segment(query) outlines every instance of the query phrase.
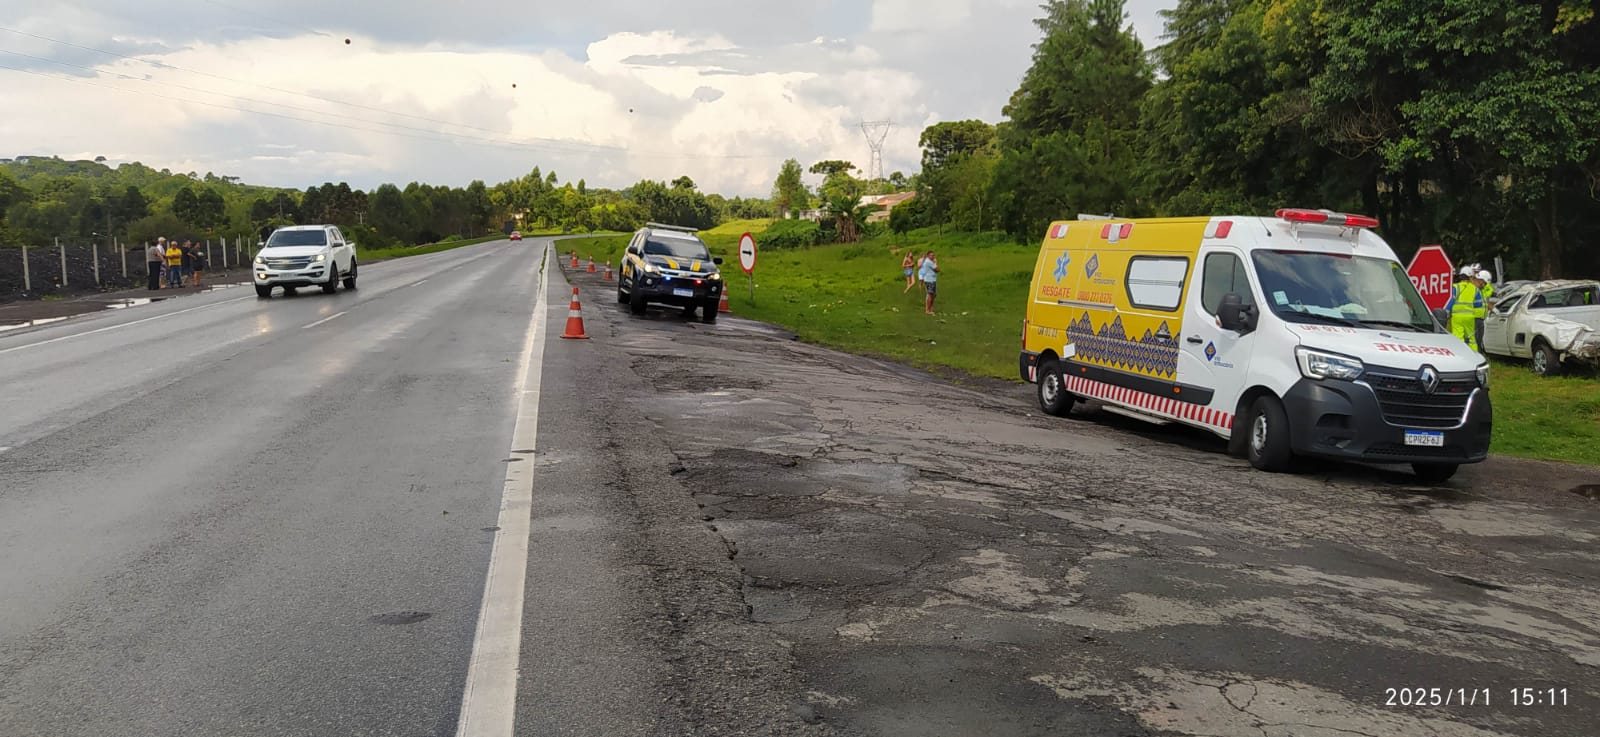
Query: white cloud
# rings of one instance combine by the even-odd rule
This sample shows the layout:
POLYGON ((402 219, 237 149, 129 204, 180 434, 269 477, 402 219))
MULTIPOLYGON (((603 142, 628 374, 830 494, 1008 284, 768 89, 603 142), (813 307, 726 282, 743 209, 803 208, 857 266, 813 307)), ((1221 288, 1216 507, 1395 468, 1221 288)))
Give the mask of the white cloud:
MULTIPOLYGON (((175 170, 237 175, 252 182, 303 187, 331 179, 367 188, 384 181, 463 184, 473 178, 497 181, 521 175, 534 166, 598 186, 624 186, 642 177, 668 179, 686 173, 706 188, 733 194, 765 194, 782 159, 843 158, 866 165, 866 144, 857 123, 865 118, 896 121, 886 147, 887 170, 916 168, 918 132, 928 122, 976 117, 995 121, 1030 59, 1038 0, 854 0, 640 3, 629 0, 592 0, 577 7, 545 1, 476 0, 443 5, 281 0, 247 15, 190 0, 148 0, 134 9, 112 0, 66 4, 24 0, 0 10, 0 26, 78 45, 0 31, 0 48, 90 69, 74 68, 0 53, 0 72, 0 128, 1 154, 88 152, 175 170), (164 68, 91 51, 100 48, 171 66, 164 68), (503 29, 486 40, 483 28, 503 29)), ((1150 46, 1159 23, 1154 11, 1176 0, 1132 0, 1129 18, 1150 46)))

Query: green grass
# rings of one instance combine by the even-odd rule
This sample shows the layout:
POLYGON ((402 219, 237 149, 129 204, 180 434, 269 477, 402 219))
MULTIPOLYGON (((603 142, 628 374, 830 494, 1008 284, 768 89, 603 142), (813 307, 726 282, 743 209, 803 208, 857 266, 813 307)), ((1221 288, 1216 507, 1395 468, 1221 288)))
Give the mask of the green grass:
POLYGON ((1492 449, 1494 453, 1522 457, 1600 465, 1600 380, 1590 374, 1548 378, 1536 376, 1526 363, 1496 361, 1491 370, 1491 395, 1494 407, 1495 433, 1492 449))
POLYGON ((439 252, 497 240, 502 240, 506 237, 500 233, 495 235, 472 239, 468 239, 416 246, 387 248, 383 249, 365 249, 359 252, 361 262, 374 262, 439 252))

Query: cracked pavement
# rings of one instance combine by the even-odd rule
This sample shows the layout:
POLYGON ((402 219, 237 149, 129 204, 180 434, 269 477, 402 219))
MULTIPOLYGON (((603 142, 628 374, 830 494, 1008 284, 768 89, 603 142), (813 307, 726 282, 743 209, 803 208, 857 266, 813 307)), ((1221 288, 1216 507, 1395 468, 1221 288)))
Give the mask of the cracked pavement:
POLYGON ((617 374, 615 402, 643 416, 671 484, 639 482, 634 496, 688 495, 702 527, 718 535, 736 568, 746 612, 740 638, 777 645, 777 662, 813 730, 869 735, 1420 735, 1593 735, 1600 720, 1595 686, 1600 680, 1600 512, 1589 494, 1600 469, 1493 459, 1441 487, 1420 486, 1405 473, 1372 467, 1308 462, 1300 475, 1267 475, 1225 454, 1221 442, 1184 429, 1154 428, 1089 408, 1064 421, 1039 415, 1028 387, 981 380, 958 385, 918 370, 799 343, 782 330, 726 316, 715 326, 686 322, 669 310, 634 319, 610 300, 612 284, 572 273, 583 294, 594 367, 617 374), (1436 689, 1466 692, 1488 689, 1490 704, 1390 706, 1389 689, 1436 689), (1566 705, 1514 706, 1511 689, 1566 689, 1566 705))

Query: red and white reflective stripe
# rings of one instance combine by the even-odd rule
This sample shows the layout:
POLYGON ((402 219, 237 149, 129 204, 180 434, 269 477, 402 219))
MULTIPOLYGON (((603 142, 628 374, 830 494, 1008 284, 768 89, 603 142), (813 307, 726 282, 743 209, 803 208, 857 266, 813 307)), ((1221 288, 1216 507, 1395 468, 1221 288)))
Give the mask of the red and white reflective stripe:
POLYGON ((1108 384, 1074 375, 1065 376, 1064 385, 1068 391, 1106 401, 1137 407, 1156 414, 1187 420, 1222 429, 1232 429, 1235 416, 1228 413, 1177 400, 1127 388, 1108 384))
POLYGON ((1209 222, 1205 234, 1205 238, 1227 238, 1231 231, 1233 223, 1227 220, 1209 222))

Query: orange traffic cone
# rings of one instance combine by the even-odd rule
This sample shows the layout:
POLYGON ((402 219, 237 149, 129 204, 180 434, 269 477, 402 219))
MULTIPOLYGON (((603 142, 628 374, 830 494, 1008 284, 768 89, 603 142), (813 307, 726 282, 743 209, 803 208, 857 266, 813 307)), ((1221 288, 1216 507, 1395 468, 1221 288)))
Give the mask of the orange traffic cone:
POLYGON ((563 339, 589 339, 585 332, 579 299, 579 289, 574 286, 565 333, 559 337, 563 339))
POLYGON ((588 273, 597 273, 596 264, 591 254, 587 270, 588 273))
POLYGON ((603 280, 608 281, 613 280, 613 277, 609 258, 606 263, 603 280))
POLYGON ((718 311, 720 313, 731 313, 732 311, 728 299, 726 286, 722 291, 718 311))
POLYGON ((578 255, 576 251, 573 251, 571 259, 570 268, 576 269, 580 267, 578 255))

